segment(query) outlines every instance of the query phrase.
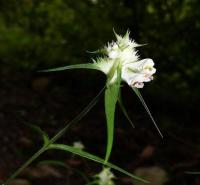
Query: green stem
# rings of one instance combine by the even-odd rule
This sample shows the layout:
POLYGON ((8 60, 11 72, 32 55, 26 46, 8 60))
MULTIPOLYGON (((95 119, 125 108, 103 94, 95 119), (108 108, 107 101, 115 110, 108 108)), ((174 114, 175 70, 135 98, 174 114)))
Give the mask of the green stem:
POLYGON ((7 185, 15 178, 28 166, 37 158, 43 153, 47 150, 48 150, 49 146, 59 139, 66 131, 71 125, 81 120, 94 106, 97 102, 99 98, 99 97, 104 90, 106 88, 104 87, 92 101, 84 108, 80 114, 71 121, 62 129, 51 139, 41 148, 29 159, 17 170, 7 179, 5 183, 1 184, 3 185, 7 185))
POLYGON ((38 157, 46 150, 46 146, 44 146, 41 148, 28 160, 17 170, 9 177, 11 178, 8 178, 4 184, 1 185, 7 185, 15 178, 28 166, 38 157))
POLYGON ((99 97, 104 90, 105 89, 105 85, 104 87, 92 101, 86 106, 80 114, 71 121, 62 129, 50 140, 50 144, 54 143, 57 140, 62 136, 71 125, 81 120, 94 106, 97 102, 99 97))

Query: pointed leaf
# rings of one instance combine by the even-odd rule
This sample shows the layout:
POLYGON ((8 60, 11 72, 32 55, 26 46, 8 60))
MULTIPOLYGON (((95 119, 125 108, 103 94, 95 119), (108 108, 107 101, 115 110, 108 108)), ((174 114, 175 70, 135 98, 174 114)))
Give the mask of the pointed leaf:
POLYGON ((42 160, 44 161, 40 161, 37 165, 51 165, 63 167, 67 169, 68 169, 68 165, 65 163, 61 161, 57 160, 42 160))
MULTIPOLYGON (((67 145, 61 144, 52 144, 47 148, 50 149, 54 149, 61 150, 73 153, 74 154, 78 155, 85 158, 89 159, 98 163, 104 164, 104 160, 103 159, 99 157, 84 151, 67 145)), ((145 180, 126 171, 111 163, 107 162, 105 165, 118 171, 131 177, 135 179, 143 182, 147 183, 149 182, 145 180)))
POLYGON ((95 54, 106 54, 106 49, 104 47, 103 49, 99 49, 94 51, 87 51, 89 50, 85 51, 88 53, 95 54))
POLYGON ((114 83, 113 85, 108 87, 105 92, 105 109, 107 125, 107 144, 106 153, 105 162, 107 162, 111 153, 113 142, 114 128, 114 124, 115 108, 117 100, 118 93, 118 89, 116 85, 114 83))
MULTIPOLYGON (((114 84, 110 84, 107 88, 105 92, 105 111, 106 115, 107 129, 107 143, 106 152, 105 163, 107 162, 110 156, 112 150, 114 134, 114 125, 115 109, 118 98, 120 86, 121 80, 121 70, 119 65, 117 69, 117 79, 115 83, 114 84)), ((114 76, 114 73, 113 74, 114 76)))
POLYGON ((27 123, 29 124, 24 124, 26 125, 31 128, 31 129, 35 131, 42 136, 44 144, 45 145, 47 145, 48 144, 50 139, 49 138, 48 134, 41 129, 40 127, 33 124, 27 123))
POLYGON ((122 111, 124 114, 126 118, 129 122, 134 129, 135 127, 128 114, 125 107, 124 107, 121 95, 121 89, 119 92, 118 102, 122 111))
POLYGON ((100 96, 104 90, 105 89, 105 85, 103 88, 91 102, 81 111, 81 113, 72 120, 62 129, 50 140, 51 142, 52 143, 53 143, 63 135, 70 126, 76 123, 82 119, 94 106, 98 101, 100 97, 100 96))
POLYGON ((89 63, 85 64, 78 64, 72 65, 61 67, 51 69, 43 70, 38 71, 41 72, 47 72, 60 71, 72 69, 89 69, 100 70, 99 67, 98 68, 95 64, 89 63))
POLYGON ((114 28, 113 27, 113 31, 115 36, 117 40, 121 39, 121 36, 117 34, 114 28))
POLYGON ((163 136, 154 119, 151 113, 144 100, 142 96, 137 88, 132 88, 140 100, 148 114, 152 121, 154 125, 158 131, 161 137, 163 138, 163 136))

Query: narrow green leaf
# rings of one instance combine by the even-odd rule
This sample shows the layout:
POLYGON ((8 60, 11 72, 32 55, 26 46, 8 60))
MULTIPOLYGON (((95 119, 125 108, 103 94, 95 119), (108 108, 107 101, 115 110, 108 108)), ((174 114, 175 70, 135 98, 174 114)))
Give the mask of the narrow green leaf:
POLYGON ((117 40, 120 39, 120 35, 117 34, 114 28, 113 27, 113 31, 115 36, 117 40))
POLYGON ((118 92, 118 88, 116 84, 113 84, 106 89, 105 94, 105 111, 106 115, 107 129, 107 144, 106 153, 105 162, 107 162, 110 156, 112 148, 113 143, 114 131, 114 126, 115 108, 117 100, 118 92))
POLYGON ((81 120, 94 106, 98 101, 100 97, 100 96, 104 90, 105 89, 105 85, 103 88, 91 102, 81 111, 81 113, 72 120, 62 129, 49 141, 52 143, 53 143, 63 135, 69 127, 81 120))
POLYGON ((113 78, 116 72, 117 72, 117 80, 116 78, 117 82, 114 83, 118 83, 120 79, 121 82, 121 69, 119 69, 119 65, 117 61, 115 63, 114 62, 111 68, 111 69, 107 75, 107 84, 106 82, 107 87, 110 85, 113 78))
POLYGON ((28 123, 24 124, 26 125, 31 128, 31 129, 35 131, 42 136, 44 144, 45 145, 47 145, 48 144, 50 140, 48 134, 41 129, 40 127, 30 123, 26 124, 28 123))
POLYGON ((149 182, 143 179, 128 172, 117 166, 113 164, 108 162, 105 164, 104 161, 105 163, 104 159, 79 149, 77 149, 73 147, 67 145, 61 144, 52 144, 47 148, 50 149, 54 149, 66 151, 80 156, 91 160, 101 164, 104 164, 109 167, 114 169, 118 171, 135 179, 139 181, 146 182, 144 183, 149 183, 149 182))
POLYGON ((105 109, 107 128, 107 145, 106 150, 105 163, 108 161, 112 150, 114 134, 114 125, 115 109, 118 98, 120 88, 121 80, 121 67, 117 62, 117 65, 114 64, 113 68, 110 72, 107 82, 107 88, 105 92, 105 109), (117 78, 115 83, 111 84, 109 84, 110 80, 114 76, 117 71, 117 78))
POLYGON ((88 51, 88 50, 85 52, 92 54, 106 54, 106 49, 104 47, 103 49, 99 49, 94 51, 88 51))
POLYGON ((60 71, 72 69, 87 69, 100 70, 99 67, 98 68, 95 64, 91 63, 86 63, 88 64, 78 64, 72 65, 61 67, 51 69, 43 70, 38 71, 41 72, 47 72, 60 71))
POLYGON ((163 138, 163 136, 154 119, 151 113, 144 100, 141 94, 137 88, 132 88, 140 100, 143 105, 145 109, 152 121, 155 127, 158 131, 161 137, 163 138))
POLYGON ((118 102, 120 107, 126 118, 129 122, 134 129, 135 127, 127 112, 125 107, 124 107, 121 95, 121 90, 119 90, 118 102))
POLYGON ((40 161, 37 165, 51 165, 63 167, 67 169, 69 168, 67 164, 61 161, 57 160, 42 160, 44 161, 40 161))

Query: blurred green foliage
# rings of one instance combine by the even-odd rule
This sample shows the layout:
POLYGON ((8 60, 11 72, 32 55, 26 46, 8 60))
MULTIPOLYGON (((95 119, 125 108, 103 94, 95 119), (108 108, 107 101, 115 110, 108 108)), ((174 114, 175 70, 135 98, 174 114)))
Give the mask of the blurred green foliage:
POLYGON ((51 67, 66 65, 73 63, 84 63, 91 60, 89 54, 85 50, 95 50, 102 46, 108 41, 113 40, 113 28, 119 33, 124 34, 127 29, 130 29, 133 38, 140 43, 148 43, 147 46, 140 48, 141 58, 148 57, 153 58, 156 64, 158 71, 155 85, 148 91, 163 93, 163 96, 172 96, 175 90, 185 97, 192 98, 191 94, 197 98, 200 91, 198 85, 200 81, 199 45, 200 37, 200 3, 196 0, 169 0, 165 1, 155 0, 83 0, 54 0, 50 1, 46 0, 0 0, 0 53, 1 71, 7 72, 19 70, 33 70, 51 67))
POLYGON ((113 23, 114 21, 111 15, 114 11, 118 11, 117 15, 122 19, 126 16, 127 13, 121 13, 126 11, 125 7, 124 7, 119 4, 112 6, 112 3, 100 3, 95 4, 89 1, 75 1, 55 0, 51 1, 39 0, 2 0, 0 3, 0 53, 1 62, 9 68, 24 67, 28 69, 35 68, 39 65, 47 67, 54 65, 58 66, 64 64, 83 62, 86 58, 87 60, 85 51, 90 49, 92 50, 96 49, 102 44, 109 39, 112 34, 113 23), (107 4, 111 8, 106 8, 107 4))

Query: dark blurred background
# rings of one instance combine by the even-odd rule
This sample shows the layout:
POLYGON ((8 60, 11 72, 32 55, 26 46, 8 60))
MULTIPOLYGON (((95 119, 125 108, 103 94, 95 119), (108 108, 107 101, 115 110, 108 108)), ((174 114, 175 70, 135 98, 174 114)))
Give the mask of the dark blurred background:
MULTIPOLYGON (((55 72, 46 74, 37 72, 38 70, 74 64, 91 62, 96 56, 85 51, 93 51, 102 47, 109 41, 114 40, 113 27, 117 33, 124 35, 128 28, 131 32, 131 36, 136 42, 147 45, 139 48, 140 58, 152 58, 155 62, 157 71, 154 81, 146 84, 141 91, 155 118, 165 138, 161 139, 138 99, 131 90, 124 84, 122 92, 124 103, 136 127, 133 130, 119 109, 116 113, 116 120, 115 141, 111 161, 129 171, 133 172, 139 168, 159 167, 160 171, 164 170, 168 175, 166 184, 175 185, 200 185, 200 175, 189 175, 184 171, 200 171, 200 126, 199 122, 200 80, 199 44, 200 38, 200 4, 198 0, 169 0, 165 1, 155 0, 87 0, 83 1, 79 0, 0 0, 0 136, 0 182, 4 180, 39 148, 41 144, 40 136, 22 123, 30 123, 38 125, 52 136, 69 121, 76 116, 103 87, 106 79, 104 75, 96 71, 82 70, 55 72)), ((80 169, 86 176, 90 177, 100 170, 100 166, 77 157, 72 159, 70 154, 55 151, 46 153, 18 178, 27 179, 30 184, 68 184, 84 184, 84 180, 71 170, 68 171, 47 165, 48 170, 54 170, 42 176, 44 171, 34 176, 33 171, 39 171, 37 164, 41 159, 58 159, 76 169, 80 169)), ((75 141, 83 141, 87 151, 103 157, 105 153, 106 131, 103 96, 95 107, 82 121, 71 127, 60 141, 70 145, 75 141)), ((115 182, 119 184, 133 184, 132 180, 120 174, 116 173, 120 178, 115 182)))

